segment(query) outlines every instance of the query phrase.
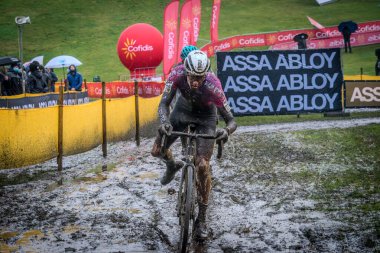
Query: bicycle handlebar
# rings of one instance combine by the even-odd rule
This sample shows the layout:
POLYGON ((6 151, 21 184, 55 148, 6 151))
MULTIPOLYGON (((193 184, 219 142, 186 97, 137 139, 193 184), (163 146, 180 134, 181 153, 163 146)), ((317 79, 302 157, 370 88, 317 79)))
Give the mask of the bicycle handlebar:
MULTIPOLYGON (((196 138, 211 139, 215 139, 218 137, 214 135, 202 134, 190 133, 174 131, 171 131, 170 134, 164 134, 162 138, 163 138, 164 145, 162 146, 166 146, 166 142, 167 136, 182 136, 196 138)), ((217 142, 218 148, 217 158, 219 159, 222 157, 223 149, 223 144, 222 140, 217 142)))
POLYGON ((214 139, 218 138, 214 135, 202 134, 189 133, 183 132, 172 131, 168 136, 174 135, 175 136, 183 136, 197 138, 210 139, 214 139))

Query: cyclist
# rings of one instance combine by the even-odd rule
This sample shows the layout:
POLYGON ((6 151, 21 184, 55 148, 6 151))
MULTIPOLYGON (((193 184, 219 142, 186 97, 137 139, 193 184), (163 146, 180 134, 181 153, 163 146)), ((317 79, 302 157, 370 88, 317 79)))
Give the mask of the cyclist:
MULTIPOLYGON (((183 65, 180 65, 173 69, 167 80, 158 111, 159 117, 161 124, 158 130, 158 135, 152 149, 152 155, 156 157, 160 157, 161 136, 164 134, 170 134, 171 131, 184 131, 187 126, 191 123, 197 125, 196 132, 203 134, 216 134, 218 141, 226 142, 229 135, 235 131, 237 126, 229 107, 220 82, 218 78, 212 73, 208 72, 210 67, 210 61, 205 53, 198 50, 189 53, 185 60, 183 65), (225 128, 216 130, 217 114, 217 110, 223 118, 226 124, 225 128), (169 114, 169 106, 177 91, 178 89, 181 95, 178 99, 173 111, 169 114)), ((195 236, 199 239, 207 239, 208 235, 208 228, 206 222, 206 214, 208 203, 209 194, 211 189, 211 179, 209 162, 213 152, 215 140, 201 139, 197 139, 197 158, 195 162, 197 169, 197 184, 199 213, 195 223, 195 236)), ((167 152, 162 156, 167 168, 161 180, 161 184, 165 185, 172 181, 176 173, 184 164, 180 161, 175 160, 169 147, 176 139, 176 137, 169 136, 167 142, 167 152)))
MULTIPOLYGON (((196 46, 190 45, 186 45, 188 46, 184 46, 181 51, 180 57, 182 61, 174 65, 171 69, 172 70, 179 66, 183 65, 184 62, 189 53, 195 50, 199 50, 198 49, 196 46)), ((170 109, 173 109, 177 100, 180 95, 180 93, 178 90, 175 97, 172 101, 170 105, 170 109)), ((183 155, 186 149, 186 139, 185 137, 181 137, 182 153, 183 155)))

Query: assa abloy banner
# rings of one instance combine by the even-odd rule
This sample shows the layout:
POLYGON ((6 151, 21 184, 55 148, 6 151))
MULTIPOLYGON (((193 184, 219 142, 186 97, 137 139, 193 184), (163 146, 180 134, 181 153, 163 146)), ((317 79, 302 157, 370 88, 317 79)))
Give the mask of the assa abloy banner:
POLYGON ((302 112, 322 112, 342 110, 341 97, 341 90, 343 79, 339 49, 322 49, 320 50, 265 51, 239 52, 217 52, 217 58, 218 76, 221 81, 225 93, 234 115, 292 114, 302 112))
MULTIPOLYGON (((58 105, 58 101, 59 93, 50 93, 45 95, 35 96, 29 96, 18 98, 13 98, 9 97, 5 98, 0 98, 0 108, 17 109, 24 109, 43 108, 58 105)), ((68 93, 64 93, 64 98, 63 105, 74 105, 88 103, 89 101, 88 92, 70 92, 68 93)))
POLYGON ((345 92, 346 96, 345 105, 347 108, 374 107, 380 107, 380 81, 345 81, 345 92))

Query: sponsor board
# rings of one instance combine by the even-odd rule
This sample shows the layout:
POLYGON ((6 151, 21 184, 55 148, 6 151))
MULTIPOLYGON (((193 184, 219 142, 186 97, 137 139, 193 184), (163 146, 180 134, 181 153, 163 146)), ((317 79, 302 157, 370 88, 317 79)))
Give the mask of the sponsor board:
MULTIPOLYGON (((0 98, 0 108, 17 109, 25 109, 44 108, 58 105, 58 100, 59 94, 55 93, 51 93, 47 94, 41 94, 40 96, 36 96, 17 98, 5 98, 7 99, 0 98)), ((68 93, 64 93, 64 97, 63 104, 66 105, 76 105, 80 104, 89 103, 89 98, 87 92, 70 92, 68 93)))
MULTIPOLYGON (((107 82, 106 85, 106 98, 123 98, 128 97, 134 95, 134 82, 107 82)), ((139 96, 146 98, 158 96, 162 94, 164 87, 164 82, 138 82, 138 90, 139 96)), ((89 83, 88 81, 87 85, 89 97, 94 98, 101 98, 102 92, 102 83, 89 83)))
POLYGON ((380 81, 345 81, 345 107, 349 108, 356 107, 354 108, 363 107, 380 107, 380 81))
POLYGON ((217 58, 218 76, 221 82, 230 107, 235 115, 289 114, 303 112, 321 112, 342 110, 341 95, 341 90, 343 79, 342 75, 339 49, 322 49, 324 50, 290 51, 263 51, 241 52, 217 52, 217 58))

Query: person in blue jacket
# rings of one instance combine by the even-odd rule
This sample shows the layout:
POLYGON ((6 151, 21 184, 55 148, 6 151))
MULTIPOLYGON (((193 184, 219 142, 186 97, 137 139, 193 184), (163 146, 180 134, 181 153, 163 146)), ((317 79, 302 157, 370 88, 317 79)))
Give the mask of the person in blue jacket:
POLYGON ((75 65, 70 65, 68 71, 69 69, 69 73, 67 75, 68 86, 70 91, 81 91, 82 89, 82 85, 83 79, 81 74, 77 72, 75 65))

